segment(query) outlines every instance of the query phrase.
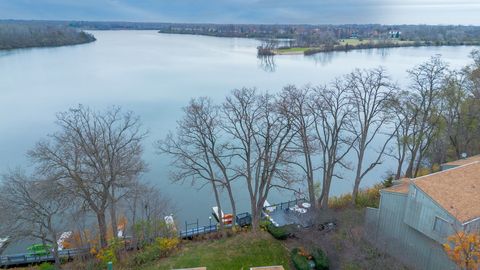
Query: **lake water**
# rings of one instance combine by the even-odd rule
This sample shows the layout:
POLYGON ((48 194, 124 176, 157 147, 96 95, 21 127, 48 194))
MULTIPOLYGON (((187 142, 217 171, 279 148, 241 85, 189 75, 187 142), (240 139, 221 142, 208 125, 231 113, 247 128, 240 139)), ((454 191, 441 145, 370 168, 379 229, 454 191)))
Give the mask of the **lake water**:
MULTIPOLYGON (((460 67, 470 62, 468 55, 473 47, 434 47, 383 49, 328 53, 306 57, 302 55, 275 57, 274 66, 266 65, 256 58, 257 40, 162 34, 151 31, 92 31, 98 40, 90 44, 67 47, 17 50, 0 53, 0 172, 20 165, 24 166, 28 164, 26 153, 38 140, 55 131, 55 113, 80 103, 99 109, 112 105, 119 105, 140 115, 144 126, 150 132, 145 145, 144 159, 148 162, 150 170, 143 176, 146 180, 158 184, 166 195, 171 198, 177 210, 177 222, 194 221, 199 218, 201 223, 208 223, 208 217, 215 202, 211 191, 207 188, 201 191, 187 185, 172 184, 169 179, 169 160, 164 156, 158 156, 153 146, 155 141, 164 137, 169 130, 175 129, 176 123, 182 116, 181 109, 193 97, 208 96, 220 102, 233 88, 250 87, 276 92, 286 85, 323 84, 356 68, 386 67, 393 79, 402 85, 406 84, 406 70, 436 54, 440 54, 453 67, 460 67)), ((388 160, 367 176, 363 184, 369 186, 379 181, 388 169, 393 169, 394 165, 388 160)), ((352 191, 351 172, 342 172, 346 180, 336 180, 332 187, 332 194, 336 195, 352 191)), ((247 192, 238 182, 237 191, 240 211, 248 211, 247 192)), ((276 193, 268 200, 275 202, 293 199, 290 193, 276 193)))

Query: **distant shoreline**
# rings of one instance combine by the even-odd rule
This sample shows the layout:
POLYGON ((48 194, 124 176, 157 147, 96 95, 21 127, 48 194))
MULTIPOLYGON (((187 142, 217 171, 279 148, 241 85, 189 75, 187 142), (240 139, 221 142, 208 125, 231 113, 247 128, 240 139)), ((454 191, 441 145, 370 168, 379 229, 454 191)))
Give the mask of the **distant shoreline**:
POLYGON ((55 47, 67 46, 84 44, 96 41, 96 38, 91 34, 84 31, 63 25, 55 25, 35 23, 25 22, 0 22, 0 51, 5 51, 19 49, 55 47))
POLYGON ((448 44, 429 44, 425 43, 419 44, 393 44, 373 45, 353 46, 337 45, 329 48, 323 47, 296 47, 286 48, 274 49, 267 51, 262 51, 258 48, 259 52, 258 56, 281 55, 311 55, 319 53, 334 52, 345 52, 358 50, 381 49, 397 48, 416 47, 433 47, 452 46, 450 47, 459 46, 480 46, 480 42, 476 43, 470 43, 448 44))
POLYGON ((9 48, 0 48, 0 52, 3 51, 9 51, 25 49, 45 48, 53 48, 66 47, 80 45, 96 42, 96 37, 94 40, 91 40, 73 43, 58 44, 52 45, 38 45, 24 46, 9 48))

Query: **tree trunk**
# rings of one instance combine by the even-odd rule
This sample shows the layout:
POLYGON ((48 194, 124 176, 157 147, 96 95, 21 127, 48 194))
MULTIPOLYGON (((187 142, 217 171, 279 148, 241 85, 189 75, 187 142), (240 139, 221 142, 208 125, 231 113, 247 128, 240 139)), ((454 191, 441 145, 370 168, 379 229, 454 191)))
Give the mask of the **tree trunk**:
POLYGON ((99 231, 100 247, 103 248, 107 247, 108 246, 107 237, 107 228, 105 215, 105 211, 103 210, 96 212, 98 225, 99 227, 99 231))
POLYGON ((137 195, 135 195, 133 203, 132 216, 132 224, 131 228, 132 230, 132 234, 133 246, 134 250, 137 250, 138 246, 138 242, 137 235, 135 228, 136 219, 137 205, 137 195))
POLYGON ((307 176, 307 181, 309 197, 309 201, 310 203, 312 208, 315 209, 316 207, 315 184, 314 181, 314 171, 311 158, 311 153, 310 148, 308 144, 308 138, 306 134, 307 132, 305 127, 303 124, 302 133, 302 141, 304 152, 305 163, 307 176))
POLYGON ((396 170, 395 180, 396 180, 400 179, 402 175, 401 174, 404 161, 404 154, 399 158, 398 162, 397 171, 396 170))
POLYGON ((252 215, 252 230, 254 234, 257 234, 259 228, 260 222, 260 216, 258 212, 256 201, 257 200, 253 197, 250 198, 250 199, 252 215))
POLYGON ((409 161, 408 166, 405 173, 405 176, 409 178, 413 178, 413 173, 414 165, 416 157, 416 149, 415 151, 411 151, 411 156, 409 161))
POLYGON ((361 142, 360 140, 357 159, 357 167, 354 186, 352 194, 352 198, 351 205, 354 206, 356 205, 356 200, 358 195, 360 183, 362 179, 362 173, 363 161, 365 152, 367 135, 368 135, 368 125, 366 125, 366 129, 362 131, 361 142))
POLYGON ((353 191, 352 194, 352 198, 351 205, 354 206, 356 205, 357 197, 358 197, 359 189, 360 182, 358 178, 356 178, 354 185, 353 191))
POLYGON ((363 155, 362 153, 362 158, 359 158, 357 168, 356 174, 353 191, 352 194, 352 198, 351 205, 354 206, 356 205, 356 200, 358 195, 360 183, 361 181, 361 174, 363 159, 363 155))
POLYGON ((230 183, 227 184, 227 189, 230 201, 230 202, 232 209, 232 213, 233 217, 232 224, 234 227, 236 224, 236 214, 237 216, 235 200, 234 199, 232 189, 230 183))
POLYGON ((112 231, 112 237, 113 239, 117 239, 118 235, 118 228, 116 215, 116 211, 115 192, 113 185, 112 188, 110 202, 110 215, 112 231))
POLYGON ((211 181, 214 194, 218 209, 219 228, 219 229, 223 237, 224 229, 223 218, 221 212, 222 214, 222 210, 219 195, 217 188, 214 181, 211 181))
POLYGON ((323 209, 328 209, 328 204, 329 198, 330 188, 332 177, 328 175, 327 175, 323 182, 322 197, 321 195, 320 202, 320 207, 323 209))
POLYGON ((52 245, 53 243, 53 251, 52 251, 54 259, 55 268, 57 269, 61 269, 61 264, 58 251, 58 244, 55 237, 56 237, 55 233, 52 233, 53 240, 52 245))

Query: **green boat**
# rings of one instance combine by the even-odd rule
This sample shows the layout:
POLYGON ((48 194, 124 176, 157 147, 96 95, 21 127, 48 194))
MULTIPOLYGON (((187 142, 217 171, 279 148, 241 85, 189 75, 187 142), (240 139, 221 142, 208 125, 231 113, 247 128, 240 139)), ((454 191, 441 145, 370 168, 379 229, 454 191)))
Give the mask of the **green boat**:
POLYGON ((50 254, 50 250, 52 249, 52 246, 48 244, 45 245, 41 244, 34 244, 27 248, 27 249, 30 253, 31 256, 46 256, 50 254))

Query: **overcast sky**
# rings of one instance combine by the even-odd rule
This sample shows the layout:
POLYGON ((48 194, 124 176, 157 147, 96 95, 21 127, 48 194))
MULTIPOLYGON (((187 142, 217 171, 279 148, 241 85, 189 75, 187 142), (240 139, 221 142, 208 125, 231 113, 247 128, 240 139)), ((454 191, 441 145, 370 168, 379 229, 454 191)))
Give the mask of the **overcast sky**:
POLYGON ((340 0, 0 0, 0 19, 7 19, 76 20, 100 20, 162 22, 202 22, 225 23, 303 23, 313 24, 372 23, 395 24, 469 24, 480 25, 480 0, 340 0))

